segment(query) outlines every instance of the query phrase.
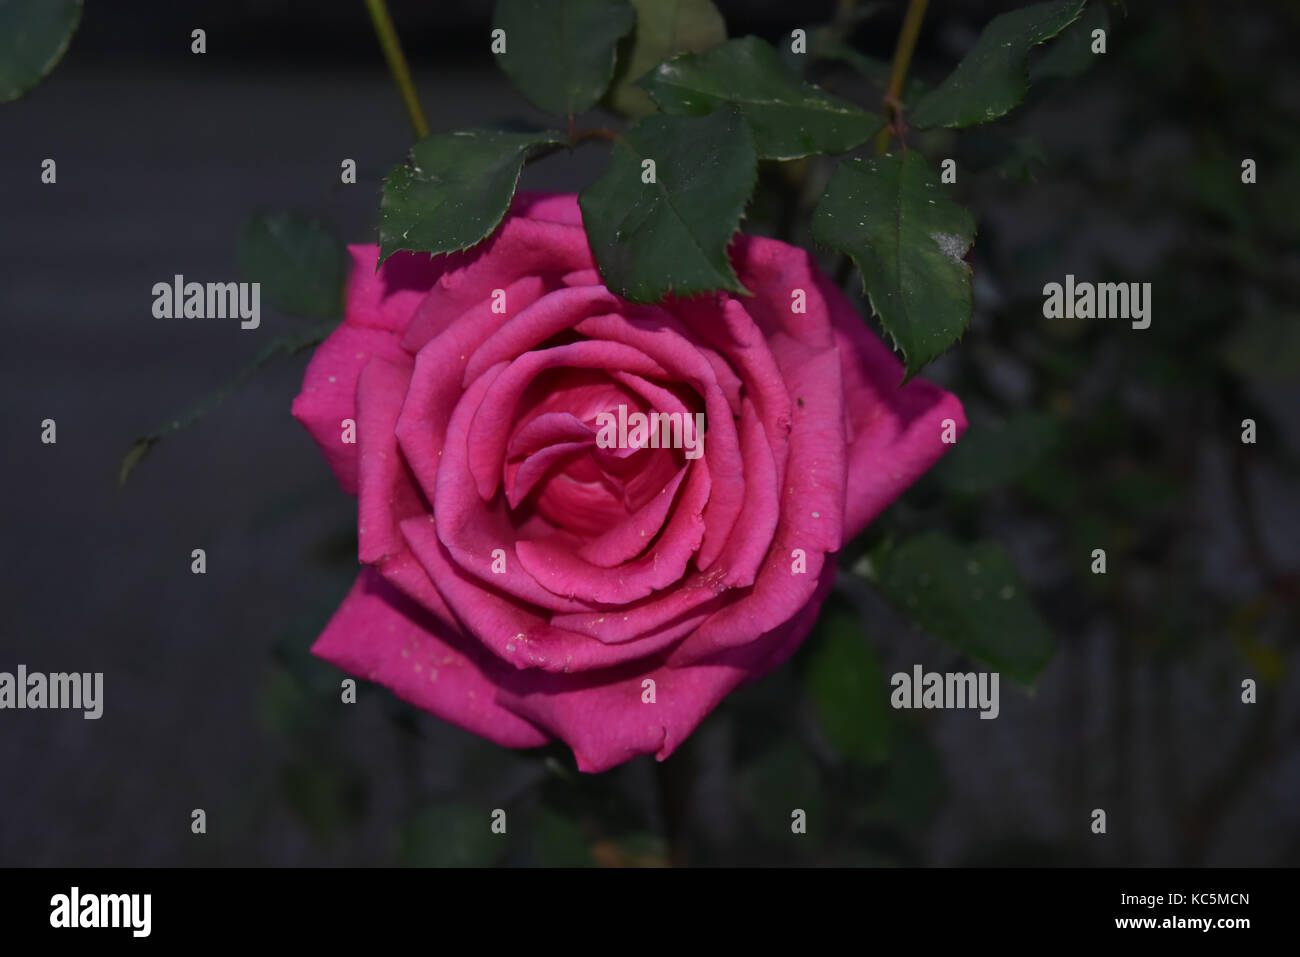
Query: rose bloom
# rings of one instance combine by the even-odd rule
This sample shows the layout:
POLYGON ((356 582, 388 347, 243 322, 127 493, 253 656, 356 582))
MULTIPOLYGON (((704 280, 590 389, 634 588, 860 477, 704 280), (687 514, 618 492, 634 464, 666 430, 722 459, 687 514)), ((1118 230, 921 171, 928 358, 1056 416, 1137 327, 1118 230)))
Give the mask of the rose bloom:
POLYGON ((377 246, 355 246, 345 319, 313 355, 292 412, 311 431, 343 488, 359 498, 359 559, 366 567, 312 649, 316 655, 456 725, 508 747, 535 747, 559 737, 573 749, 580 770, 600 772, 645 752, 667 758, 728 693, 785 662, 807 635, 833 582, 836 551, 943 455, 943 420, 966 426, 957 398, 917 378, 900 387, 902 367, 805 251, 775 240, 738 234, 729 250, 734 269, 750 295, 710 294, 653 305, 630 304, 605 288, 596 270, 574 195, 519 195, 495 235, 470 251, 450 256, 395 254, 376 272, 377 246), (608 448, 597 442, 599 415, 703 412, 707 431, 698 457, 664 447, 608 448))

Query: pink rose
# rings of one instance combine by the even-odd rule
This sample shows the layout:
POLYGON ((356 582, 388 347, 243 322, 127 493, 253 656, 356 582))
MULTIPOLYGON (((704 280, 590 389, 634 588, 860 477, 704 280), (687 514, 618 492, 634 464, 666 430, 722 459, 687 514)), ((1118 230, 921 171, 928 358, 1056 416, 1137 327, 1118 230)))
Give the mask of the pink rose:
POLYGON ((668 757, 730 690, 782 664, 806 637, 832 584, 835 552, 943 454, 942 420, 966 426, 957 398, 919 379, 900 388, 901 366, 804 250, 773 240, 737 235, 730 256, 749 297, 718 294, 649 307, 624 302, 600 283, 573 195, 521 195, 495 236, 466 253, 442 258, 397 253, 376 273, 377 247, 356 245, 345 320, 314 354, 292 411, 319 444, 343 488, 359 497, 359 559, 367 566, 313 648, 315 654, 449 721, 505 746, 532 748, 558 736, 572 748, 582 771, 602 771, 645 752, 668 757), (698 458, 677 447, 606 448, 598 440, 598 414, 703 411, 708 431, 698 458), (796 289, 803 290, 807 311, 795 311, 796 289))

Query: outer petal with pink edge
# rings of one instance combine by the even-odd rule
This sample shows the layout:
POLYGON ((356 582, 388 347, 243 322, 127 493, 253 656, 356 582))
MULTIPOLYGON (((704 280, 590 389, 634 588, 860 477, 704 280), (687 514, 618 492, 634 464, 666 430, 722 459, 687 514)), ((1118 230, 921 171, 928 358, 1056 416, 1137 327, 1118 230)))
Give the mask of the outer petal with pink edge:
POLYGON ((380 250, 378 245, 353 245, 348 247, 352 268, 348 283, 345 323, 381 329, 400 334, 404 331, 416 308, 432 289, 447 268, 456 266, 461 260, 457 257, 429 257, 406 252, 393 254, 377 271, 380 250))
POLYGON ((507 677, 497 700, 565 741, 574 751, 579 770, 594 773, 607 770, 638 755, 652 753, 661 761, 668 757, 731 691, 768 670, 768 662, 784 660, 809 633, 833 580, 833 568, 827 567, 810 602, 793 618, 741 647, 733 648, 710 659, 679 669, 648 662, 579 675, 532 675, 520 672, 507 677), (656 702, 652 705, 642 702, 642 682, 648 677, 655 681, 656 702))
POLYGON ((399 347, 397 336, 393 332, 344 322, 317 348, 308 365, 301 391, 292 404, 292 413, 306 428, 318 445, 343 489, 350 494, 357 494, 357 444, 343 442, 343 420, 357 417, 357 384, 362 371, 371 358, 378 357, 409 368, 413 359, 399 347))
POLYGON ((533 747, 545 744, 549 737, 534 725, 496 703, 496 680, 505 670, 513 670, 467 639, 452 639, 445 626, 433 619, 371 569, 364 570, 311 650, 317 656, 350 673, 385 685, 402 699, 464 729, 508 747, 533 747))

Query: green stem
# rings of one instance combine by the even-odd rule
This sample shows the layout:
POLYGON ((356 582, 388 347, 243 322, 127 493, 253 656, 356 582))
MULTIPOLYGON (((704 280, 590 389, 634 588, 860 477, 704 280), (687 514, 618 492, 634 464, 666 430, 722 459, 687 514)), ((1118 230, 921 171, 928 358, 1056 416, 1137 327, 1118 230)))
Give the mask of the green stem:
POLYGON ((901 29, 892 64, 889 86, 884 98, 887 124, 876 137, 875 150, 877 155, 885 154, 901 115, 901 98, 905 79, 919 34, 928 0, 910 0, 901 29))
POLYGON ((208 396, 186 413, 173 419, 153 432, 139 438, 134 442, 123 458, 118 477, 119 486, 124 485, 129 475, 155 444, 171 435, 188 427, 211 412, 273 359, 282 354, 292 356, 325 340, 334 327, 334 322, 320 322, 307 329, 278 337, 270 342, 230 381, 208 396))
POLYGON ((429 136, 429 128, 417 96, 406 60, 390 15, 385 0, 365 0, 378 38, 386 60, 401 95, 413 128, 418 138, 429 136))

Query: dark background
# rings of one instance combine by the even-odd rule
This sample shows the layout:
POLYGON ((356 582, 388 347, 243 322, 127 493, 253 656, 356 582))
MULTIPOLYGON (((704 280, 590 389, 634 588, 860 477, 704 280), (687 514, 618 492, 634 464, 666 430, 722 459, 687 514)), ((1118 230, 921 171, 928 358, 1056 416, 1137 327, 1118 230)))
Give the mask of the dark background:
MULTIPOLYGON (((1112 24, 1109 53, 1082 78, 1046 85, 994 135, 920 141, 929 157, 960 156, 963 199, 977 215, 975 320, 963 342, 925 374, 961 395, 974 422, 1034 409, 1056 416, 1064 443, 1032 472, 978 498, 948 495, 939 479, 923 481, 885 520, 905 529, 934 524, 1008 545, 1061 647, 1031 696, 1004 684, 998 721, 962 712, 906 716, 899 756, 880 776, 857 776, 827 749, 798 694, 799 662, 729 700, 661 771, 647 757, 599 779, 579 779, 563 748, 537 755, 499 750, 371 690, 351 709, 337 704, 338 673, 309 661, 305 651, 354 576, 353 507, 290 412, 306 356, 275 363, 196 426, 160 444, 121 489, 116 470, 128 444, 225 382, 266 340, 297 325, 264 309, 262 325, 153 319, 151 286, 178 273, 203 282, 235 279, 235 236, 256 209, 306 209, 349 242, 374 240, 379 177, 402 157, 412 138, 361 2, 107 2, 92 0, 64 62, 26 99, 0 106, 0 381, 3 385, 3 601, 0 670, 104 671, 104 717, 52 711, 0 712, 0 864, 361 864, 498 859, 519 863, 643 863, 674 859, 704 863, 1294 864, 1300 861, 1300 715, 1295 647, 1300 515, 1297 347, 1300 75, 1295 4, 1135 4, 1112 24), (1153 329, 1138 333, 1119 323, 1055 327, 1041 318, 1041 285, 1066 275, 1155 283, 1153 329), (511 809, 509 850, 482 849, 488 811, 511 809), (1087 576, 1088 543, 1102 540, 1111 554, 1105 583, 1087 576), (787 834, 790 806, 820 809, 803 843, 787 834), (1239 703, 1241 678, 1260 680, 1260 704, 1239 703), (1260 422, 1259 445, 1240 446, 1240 419, 1260 422), (1244 156, 1259 161, 1259 184, 1239 183, 1244 156), (57 159, 58 185, 39 183, 42 158, 57 159), (1110 832, 1091 835, 1089 812, 1106 808, 1110 832), (341 159, 357 160, 359 183, 339 184, 341 159), (190 834, 190 809, 207 810, 208 834, 190 834), (40 444, 41 419, 57 419, 58 444, 40 444), (444 825, 460 816, 466 833, 448 850, 444 825), (207 29, 207 55, 190 54, 192 28, 207 29), (207 575, 189 573, 194 547, 207 549, 207 575)), ((540 119, 514 92, 488 54, 489 2, 390 3, 433 129, 540 119)), ((932 2, 913 75, 938 82, 1004 3, 932 2)), ((852 593, 885 671, 958 667, 961 660, 867 594, 852 593)), ((733 36, 753 31, 772 41, 830 18, 834 3, 719 2, 733 36)), ((599 148, 551 157, 525 171, 524 188, 577 191, 604 168, 599 148)), ((888 61, 904 5, 888 4, 852 35, 861 51, 888 61)), ((814 76, 869 104, 853 74, 821 64, 814 76)))

